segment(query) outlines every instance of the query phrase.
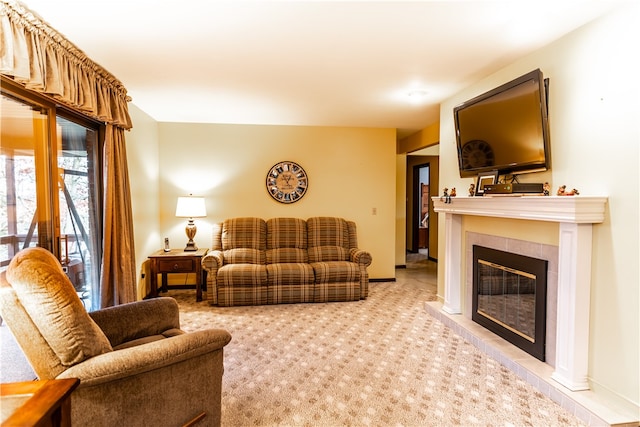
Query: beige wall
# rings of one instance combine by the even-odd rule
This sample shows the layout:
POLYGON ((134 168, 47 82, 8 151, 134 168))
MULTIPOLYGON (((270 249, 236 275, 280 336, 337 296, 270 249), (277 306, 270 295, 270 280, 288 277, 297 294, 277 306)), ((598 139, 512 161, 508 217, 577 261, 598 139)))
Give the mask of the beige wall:
POLYGON ((200 247, 210 247, 210 232, 212 224, 231 217, 256 216, 266 219, 279 216, 307 218, 313 216, 338 216, 355 221, 358 227, 359 246, 371 252, 374 261, 369 270, 371 278, 395 278, 395 198, 396 182, 395 129, 383 129, 205 124, 159 123, 159 206, 158 210, 160 234, 155 246, 160 249, 163 237, 169 237, 172 247, 181 248, 186 242, 184 227, 187 220, 174 217, 177 196, 190 194, 206 196, 207 218, 195 219, 198 230, 195 240, 200 247), (309 178, 309 188, 303 199, 291 205, 282 204, 270 198, 265 187, 266 174, 275 163, 284 160, 295 161, 305 169, 309 178))
POLYGON ((438 144, 439 140, 440 124, 436 123, 410 136, 398 141, 397 148, 398 154, 411 152, 438 144))
MULTIPOLYGON (((467 88, 441 104, 440 119, 440 183, 466 189, 473 180, 459 178, 452 111, 455 105, 536 68, 540 68, 550 80, 550 115, 552 167, 548 172, 522 176, 521 182, 551 182, 553 191, 562 184, 590 195, 607 195, 609 199, 605 222, 594 227, 590 323, 589 378, 595 393, 613 395, 638 411, 639 400, 640 357, 639 276, 638 264, 639 256, 639 119, 637 102, 640 97, 637 56, 631 53, 637 51, 639 8, 635 5, 585 26, 554 43, 506 67, 499 72, 467 88)), ((438 293, 443 296, 443 271, 445 251, 442 244, 439 251, 438 293)), ((524 233, 511 222, 507 224, 516 238, 524 233)), ((444 228, 441 221, 440 241, 444 241, 444 228)))
POLYGON ((158 124, 151 118, 134 105, 130 105, 129 111, 135 126, 134 130, 125 134, 131 187, 132 210, 134 225, 136 264, 138 275, 138 296, 141 300, 147 293, 146 280, 142 280, 143 273, 147 278, 148 270, 146 259, 149 254, 159 249, 160 235, 158 182, 160 174, 158 136, 158 124))
MULTIPOLYGON (((212 223, 234 216, 259 216, 264 218, 287 216, 306 218, 318 215, 340 216, 357 222, 360 247, 371 252, 374 259, 369 271, 372 279, 395 279, 396 151, 395 130, 387 129, 163 123, 158 123, 132 104, 130 110, 135 127, 127 136, 135 231, 139 297, 146 295, 148 288, 147 280, 142 280, 142 274, 148 275, 147 256, 162 247, 164 237, 168 237, 173 248, 183 248, 187 240, 184 230, 186 220, 174 216, 177 197, 191 193, 206 197, 208 217, 195 219, 198 230, 195 240, 200 247, 208 247, 212 223), (283 160, 296 161, 304 167, 309 177, 309 190, 302 200, 291 205, 285 205, 272 200, 265 190, 266 174, 272 165, 283 160)), ((193 278, 170 275, 170 283, 193 283, 193 278)))

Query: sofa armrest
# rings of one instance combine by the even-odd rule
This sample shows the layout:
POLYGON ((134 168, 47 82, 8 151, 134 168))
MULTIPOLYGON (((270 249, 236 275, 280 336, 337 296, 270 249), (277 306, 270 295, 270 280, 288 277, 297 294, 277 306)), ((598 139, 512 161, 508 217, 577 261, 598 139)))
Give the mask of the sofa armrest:
POLYGON ((224 258, 222 252, 217 250, 213 250, 208 252, 202 259, 201 263, 203 268, 207 271, 208 274, 216 274, 217 270, 223 266, 224 258))
POLYGON ((172 298, 162 297, 158 298, 134 302, 106 308, 89 313, 92 319, 97 323, 109 340, 112 346, 115 347, 125 342, 152 335, 159 335, 168 330, 180 328, 178 303, 172 298))
POLYGON ((71 367, 59 375, 57 378, 78 378, 82 381, 80 387, 89 386, 105 383, 155 370, 193 358, 204 354, 222 350, 224 346, 230 342, 231 336, 227 331, 219 329, 210 329, 183 334, 137 346, 101 354, 71 367))
POLYGON ((218 269, 224 265, 224 256, 221 250, 211 250, 202 259, 201 263, 203 269, 207 272, 206 297, 209 304, 214 306, 218 304, 217 285, 217 275, 218 269))
POLYGON ((372 260, 372 256, 369 252, 359 249, 352 248, 350 251, 350 261, 359 264, 365 267, 367 267, 371 264, 372 260))

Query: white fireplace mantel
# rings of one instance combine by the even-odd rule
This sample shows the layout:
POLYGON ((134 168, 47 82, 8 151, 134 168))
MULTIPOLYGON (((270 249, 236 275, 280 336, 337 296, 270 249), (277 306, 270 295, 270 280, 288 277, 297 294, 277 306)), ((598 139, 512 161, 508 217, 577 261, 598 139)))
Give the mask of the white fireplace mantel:
POLYGON ((556 347, 555 371, 551 378, 573 391, 589 389, 587 378, 589 346, 589 319, 591 274, 592 224, 604 222, 607 197, 600 196, 514 196, 454 197, 449 204, 438 197, 432 197, 435 212, 445 215, 445 245, 444 278, 445 291, 443 310, 450 314, 461 314, 462 288, 461 267, 464 256, 464 237, 462 233, 462 217, 467 215, 551 222, 559 223, 559 243, 556 347))

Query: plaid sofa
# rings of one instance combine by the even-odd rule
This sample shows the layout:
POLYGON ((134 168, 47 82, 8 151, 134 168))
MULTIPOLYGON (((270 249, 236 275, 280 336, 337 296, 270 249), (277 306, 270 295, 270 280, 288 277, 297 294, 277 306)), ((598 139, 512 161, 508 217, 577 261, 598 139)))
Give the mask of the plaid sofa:
POLYGON ((341 218, 331 217, 316 217, 305 220, 297 218, 273 218, 268 220, 252 217, 228 219, 214 226, 212 248, 202 260, 203 267, 207 272, 207 299, 211 305, 226 306, 337 301, 354 301, 368 297, 368 267, 372 262, 371 254, 357 248, 356 223, 341 218))

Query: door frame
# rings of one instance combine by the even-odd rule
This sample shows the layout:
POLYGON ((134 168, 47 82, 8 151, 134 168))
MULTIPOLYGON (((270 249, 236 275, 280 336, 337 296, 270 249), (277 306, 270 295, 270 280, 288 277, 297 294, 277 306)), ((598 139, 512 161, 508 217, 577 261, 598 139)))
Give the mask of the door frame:
MULTIPOLYGON (((411 224, 412 242, 410 250, 413 253, 419 253, 419 224, 421 217, 421 197, 420 174, 420 170, 426 167, 431 168, 430 162, 418 164, 413 166, 412 179, 413 184, 412 192, 413 194, 411 210, 412 214, 411 219, 411 224)), ((431 187, 431 183, 427 184, 432 188, 431 187)))

